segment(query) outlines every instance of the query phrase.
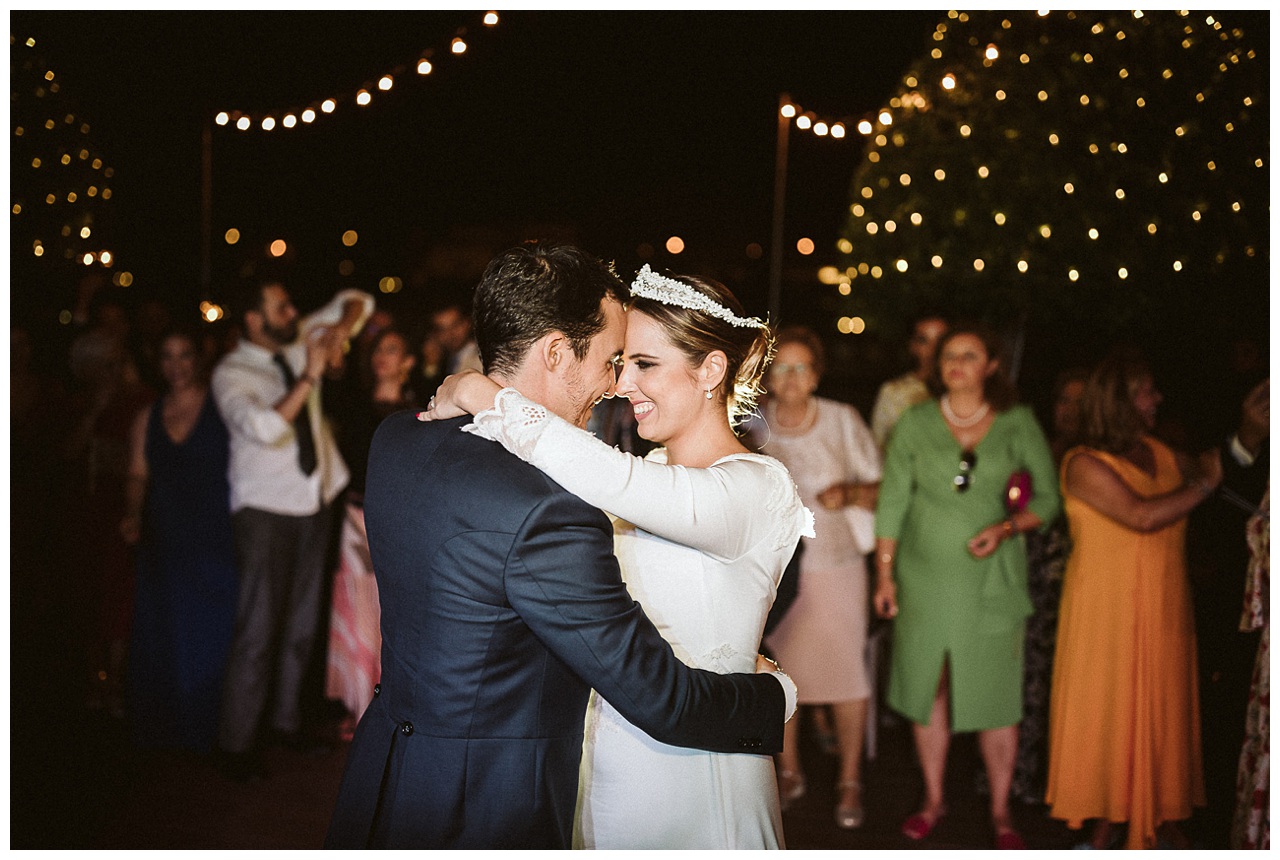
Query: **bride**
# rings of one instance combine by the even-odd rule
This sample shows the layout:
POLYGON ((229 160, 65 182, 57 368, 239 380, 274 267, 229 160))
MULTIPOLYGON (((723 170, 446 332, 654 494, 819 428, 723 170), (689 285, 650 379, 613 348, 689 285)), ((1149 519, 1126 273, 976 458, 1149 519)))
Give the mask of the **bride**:
MULTIPOLYGON (((498 442, 583 499, 609 513, 614 521, 616 553, 629 591, 686 664, 723 673, 753 671, 765 621, 783 571, 802 534, 812 534, 812 514, 804 508, 789 474, 777 459, 750 453, 734 432, 734 422, 752 408, 773 350, 767 323, 745 316, 730 290, 710 279, 660 276, 645 265, 631 287, 625 347, 613 396, 628 397, 641 436, 661 446, 643 460, 617 450, 474 371, 447 378, 423 420, 475 414, 475 421, 464 429, 498 442)), ((588 711, 574 832, 574 848, 784 848, 774 763, 769 755, 713 753, 669 746, 651 739, 593 692, 588 711)))

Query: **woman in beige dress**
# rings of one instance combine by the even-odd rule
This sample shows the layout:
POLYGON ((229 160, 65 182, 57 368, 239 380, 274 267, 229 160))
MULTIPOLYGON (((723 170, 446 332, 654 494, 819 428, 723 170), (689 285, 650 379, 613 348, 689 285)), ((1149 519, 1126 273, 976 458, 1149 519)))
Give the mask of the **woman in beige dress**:
MULTIPOLYGON (((814 511, 816 537, 804 539, 798 596, 765 642, 797 683, 800 705, 830 705, 840 758, 835 819, 840 828, 853 829, 862 825, 861 757, 870 691, 866 661, 868 575, 864 554, 874 546, 874 510, 881 473, 879 452, 868 427, 853 406, 814 395, 824 368, 824 351, 818 335, 805 327, 792 327, 779 332, 776 357, 765 385, 771 396, 765 407, 765 427, 760 434, 761 451, 781 460, 792 474, 805 505, 814 511)), ((807 789, 799 758, 799 719, 787 722, 779 765, 780 795, 784 804, 801 797, 807 789)))

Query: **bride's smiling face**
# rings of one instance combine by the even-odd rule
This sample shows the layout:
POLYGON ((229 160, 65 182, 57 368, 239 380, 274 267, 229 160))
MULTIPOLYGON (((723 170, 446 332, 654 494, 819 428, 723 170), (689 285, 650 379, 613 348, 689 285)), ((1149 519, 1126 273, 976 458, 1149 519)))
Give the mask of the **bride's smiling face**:
POLYGON ((633 309, 627 313, 627 329, 622 370, 615 390, 617 395, 628 398, 634 411, 639 436, 660 445, 666 445, 682 431, 693 426, 705 400, 705 393, 699 388, 694 370, 685 354, 671 342, 661 325, 652 318, 633 309))

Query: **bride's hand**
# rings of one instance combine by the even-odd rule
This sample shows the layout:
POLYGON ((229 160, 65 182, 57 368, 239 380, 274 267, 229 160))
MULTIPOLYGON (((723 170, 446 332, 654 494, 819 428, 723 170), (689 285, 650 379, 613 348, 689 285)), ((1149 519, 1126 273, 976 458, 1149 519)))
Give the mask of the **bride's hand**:
POLYGON ((502 386, 475 370, 465 370, 446 377, 428 403, 427 409, 418 413, 418 419, 424 421, 448 419, 470 414, 474 415, 493 406, 494 400, 502 386))
POLYGON ((775 661, 763 655, 757 654, 755 673, 766 673, 781 672, 781 669, 775 661))

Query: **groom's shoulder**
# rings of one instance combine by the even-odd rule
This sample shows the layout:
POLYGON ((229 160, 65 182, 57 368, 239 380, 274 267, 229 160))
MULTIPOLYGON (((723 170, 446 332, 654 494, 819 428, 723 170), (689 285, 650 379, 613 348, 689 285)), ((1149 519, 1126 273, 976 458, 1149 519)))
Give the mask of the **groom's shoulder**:
POLYGON ((550 496, 570 494, 540 471, 509 452, 499 444, 462 430, 471 421, 470 417, 424 422, 418 420, 414 411, 407 410, 390 415, 377 427, 370 452, 370 469, 396 473, 403 479, 411 472, 432 485, 433 495, 447 495, 454 492, 472 496, 492 496, 512 505, 531 505, 550 496))

